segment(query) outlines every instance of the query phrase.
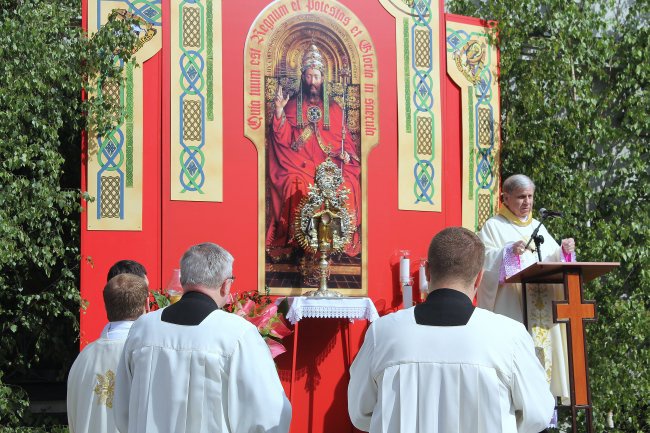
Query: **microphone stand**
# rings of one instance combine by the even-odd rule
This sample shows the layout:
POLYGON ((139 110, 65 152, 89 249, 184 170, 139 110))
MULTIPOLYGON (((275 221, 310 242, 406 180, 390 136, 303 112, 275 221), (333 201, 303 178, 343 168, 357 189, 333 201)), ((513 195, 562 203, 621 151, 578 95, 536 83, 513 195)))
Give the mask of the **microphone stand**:
POLYGON ((541 246, 544 242, 544 239, 542 235, 538 234, 540 228, 544 221, 548 216, 547 214, 542 214, 540 221, 538 225, 533 232, 528 242, 525 247, 526 250, 532 241, 534 241, 538 256, 538 261, 540 262, 542 261, 541 250, 541 246))

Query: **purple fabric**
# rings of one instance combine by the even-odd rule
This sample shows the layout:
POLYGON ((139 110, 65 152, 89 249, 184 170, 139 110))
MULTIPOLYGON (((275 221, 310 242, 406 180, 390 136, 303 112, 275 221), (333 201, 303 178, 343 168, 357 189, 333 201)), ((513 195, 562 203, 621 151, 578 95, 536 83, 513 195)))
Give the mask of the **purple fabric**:
POLYGON ((499 284, 504 284, 505 279, 515 274, 521 270, 521 263, 520 256, 514 253, 513 248, 513 244, 508 244, 504 249, 501 268, 500 266, 499 284))
POLYGON ((568 263, 572 262, 576 262, 576 255, 574 251, 572 252, 567 253, 563 250, 562 249, 561 260, 562 262, 566 262, 568 263))

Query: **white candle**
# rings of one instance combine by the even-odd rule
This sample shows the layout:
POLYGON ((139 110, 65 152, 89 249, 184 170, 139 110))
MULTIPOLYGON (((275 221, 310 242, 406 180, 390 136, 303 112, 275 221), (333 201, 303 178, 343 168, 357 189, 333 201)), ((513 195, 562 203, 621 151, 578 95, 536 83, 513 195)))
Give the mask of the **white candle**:
POLYGON ((408 284, 404 284, 402 285, 403 293, 403 308, 405 309, 409 308, 413 305, 412 286, 408 284))
POLYGON ((419 268, 419 289, 420 291, 423 295, 427 293, 428 288, 428 284, 426 278, 425 268, 424 264, 421 264, 419 268))
POLYGON ((410 278, 410 259, 406 257, 402 257, 400 260, 400 283, 404 284, 409 282, 410 278))

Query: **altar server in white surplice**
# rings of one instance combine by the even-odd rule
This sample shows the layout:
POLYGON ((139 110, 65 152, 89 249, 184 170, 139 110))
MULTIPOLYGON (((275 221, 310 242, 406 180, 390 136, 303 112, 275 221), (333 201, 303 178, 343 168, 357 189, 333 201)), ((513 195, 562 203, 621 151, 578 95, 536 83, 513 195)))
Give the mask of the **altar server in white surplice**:
POLYGON ((67 388, 67 410, 70 433, 116 433, 113 412, 115 374, 126 338, 133 321, 145 312, 145 306, 148 296, 147 281, 142 277, 130 274, 119 274, 108 281, 103 292, 105 307, 109 322, 105 327, 99 339, 89 344, 78 356, 69 372, 67 388))
POLYGON ((269 350, 255 326, 239 316, 225 312, 220 309, 227 301, 233 281, 232 270, 233 256, 214 243, 203 243, 192 247, 182 256, 180 268, 180 281, 185 293, 177 303, 142 317, 135 322, 127 339, 117 373, 114 405, 117 428, 123 433, 182 433, 216 432, 247 433, 260 432, 283 433, 288 431, 291 417, 291 408, 280 382, 269 350))
MULTIPOLYGON (((532 215, 535 186, 532 180, 525 175, 517 174, 507 178, 502 184, 502 204, 498 214, 486 221, 479 234, 486 248, 483 280, 478 290, 478 306, 523 322, 523 313, 521 284, 505 284, 504 279, 537 262, 538 256, 533 242, 525 247, 539 222, 532 215)), ((563 404, 569 404, 570 399, 566 332, 564 324, 553 323, 552 300, 564 300, 563 285, 548 285, 528 284, 527 289, 528 328, 533 338, 536 352, 544 368, 553 394, 562 398, 563 404)), ((575 261, 575 244, 573 238, 563 239, 560 246, 542 225, 539 231, 545 241, 541 245, 542 262, 575 261)))
POLYGON ((553 413, 554 401, 540 364, 535 355, 530 335, 521 324, 509 318, 473 306, 472 301, 482 276, 484 248, 478 237, 466 228, 452 227, 439 232, 429 245, 427 273, 430 291, 425 302, 414 307, 384 316, 370 326, 361 349, 351 367, 348 391, 348 406, 351 419, 356 428, 373 433, 485 433, 538 433, 546 427, 553 413))

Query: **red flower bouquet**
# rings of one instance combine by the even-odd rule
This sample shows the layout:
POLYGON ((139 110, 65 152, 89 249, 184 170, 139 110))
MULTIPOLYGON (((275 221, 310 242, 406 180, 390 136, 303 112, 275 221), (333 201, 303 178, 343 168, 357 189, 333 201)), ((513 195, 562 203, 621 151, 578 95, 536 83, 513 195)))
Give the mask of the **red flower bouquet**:
POLYGON ((278 306, 274 303, 268 295, 263 296, 257 291, 248 291, 235 294, 231 294, 230 302, 224 308, 223 310, 239 315, 256 326, 260 334, 264 339, 270 349, 273 359, 287 350, 280 341, 293 332, 286 324, 283 314, 278 310, 278 306))

